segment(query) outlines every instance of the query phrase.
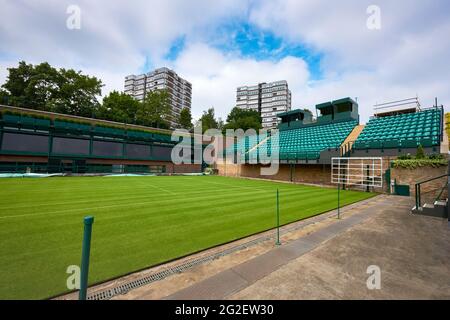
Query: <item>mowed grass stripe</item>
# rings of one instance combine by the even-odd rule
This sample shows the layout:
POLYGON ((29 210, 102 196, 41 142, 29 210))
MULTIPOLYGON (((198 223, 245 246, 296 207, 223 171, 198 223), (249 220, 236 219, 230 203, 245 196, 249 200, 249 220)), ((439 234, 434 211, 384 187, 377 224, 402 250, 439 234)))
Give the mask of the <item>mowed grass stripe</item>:
MULTIPOLYGON (((284 224, 336 208, 337 203, 336 190, 316 187, 272 182, 218 177, 81 177, 73 178, 29 179, 1 179, 0 209, 0 233, 2 241, 0 245, 0 298, 44 298, 66 292, 67 266, 80 263, 82 231, 82 217, 89 214, 95 216, 91 257, 90 284, 102 281, 141 269, 274 227, 275 217, 275 190, 280 189, 281 211, 281 222, 284 224)), ((345 204, 369 198, 372 194, 350 191, 341 191, 341 203, 345 204)))
MULTIPOLYGON (((5 207, 5 215, 0 216, 0 219, 4 219, 20 217, 26 217, 30 218, 34 216, 51 215, 64 215, 72 212, 85 211, 103 209, 109 209, 119 207, 130 206, 131 199, 132 200, 140 205, 146 205, 151 204, 158 205, 173 201, 173 197, 163 197, 156 195, 151 195, 126 198, 108 198, 109 194, 105 194, 106 199, 97 201, 94 207, 84 207, 79 205, 84 204, 92 204, 92 201, 86 200, 84 195, 82 200, 72 200, 69 205, 67 202, 53 202, 49 201, 49 203, 40 205, 33 205, 32 209, 34 213, 22 214, 20 215, 8 214, 8 210, 16 210, 21 209, 26 212, 30 207, 30 205, 13 207, 15 206, 5 207), (54 207, 56 206, 70 206, 68 208, 58 211, 51 211, 41 212, 47 207, 54 207), (100 205, 104 203, 108 203, 108 205, 100 205), (74 210, 69 208, 74 206, 74 210), (147 201, 138 201, 144 199, 147 201), (115 202, 119 204, 110 204, 115 202)), ((208 188, 201 191, 185 193, 188 197, 187 201, 195 201, 199 199, 204 199, 206 194, 212 189, 208 188), (200 196, 196 197, 191 196, 195 194, 200 196)), ((299 191, 287 190, 280 189, 288 195, 295 193, 302 196, 312 192, 316 192, 320 193, 324 191, 317 191, 316 189, 299 191)), ((266 193, 270 191, 268 190, 257 189, 252 192, 249 190, 239 193, 243 198, 249 194, 256 195, 261 192, 266 193)), ((221 194, 216 196, 217 192, 213 191, 215 196, 209 197, 210 199, 217 198, 222 199, 224 193, 235 193, 232 187, 220 192, 221 194)), ((273 196, 273 188, 271 191, 273 196)))

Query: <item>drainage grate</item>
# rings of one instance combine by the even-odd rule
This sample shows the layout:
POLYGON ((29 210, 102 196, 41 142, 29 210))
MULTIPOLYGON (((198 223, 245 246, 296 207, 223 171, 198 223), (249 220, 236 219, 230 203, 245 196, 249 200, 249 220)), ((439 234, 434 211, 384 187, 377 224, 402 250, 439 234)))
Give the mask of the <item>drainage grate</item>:
MULTIPOLYGON (((256 245, 269 240, 274 239, 275 235, 267 235, 261 237, 214 254, 194 259, 161 271, 124 284, 119 285, 113 288, 88 295, 88 300, 108 300, 115 296, 125 294, 134 289, 166 278, 169 276, 176 274, 181 273, 194 267, 220 258, 236 252, 256 245)), ((320 215, 300 222, 291 227, 284 227, 280 230, 280 234, 283 235, 290 232, 295 231, 317 222, 322 221, 336 214, 334 210, 326 214, 320 215)), ((365 204, 371 200, 370 199, 359 202, 359 205, 365 204)), ((346 210, 354 207, 355 204, 347 206, 346 210)))

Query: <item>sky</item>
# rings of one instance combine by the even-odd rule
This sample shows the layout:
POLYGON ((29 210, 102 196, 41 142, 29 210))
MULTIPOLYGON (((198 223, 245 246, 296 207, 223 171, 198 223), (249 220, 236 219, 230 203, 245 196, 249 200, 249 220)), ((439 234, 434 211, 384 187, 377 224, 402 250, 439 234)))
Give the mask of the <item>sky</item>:
POLYGON ((131 0, 127 1, 115 0, 78 1, 74 0, 0 0, 2 16, 0 20, 0 85, 7 79, 7 68, 16 66, 20 60, 35 64, 46 61, 55 67, 76 69, 101 79, 104 85, 102 92, 103 96, 114 90, 123 91, 125 75, 146 73, 157 67, 167 66, 192 83, 192 115, 197 119, 206 108, 215 107, 216 115, 224 119, 234 105, 238 86, 282 80, 287 80, 292 94, 292 109, 305 108, 313 109, 316 104, 345 97, 357 98, 362 122, 366 122, 373 113, 373 104, 418 96, 423 108, 433 106, 435 96, 449 111, 450 99, 450 2, 446 0, 373 0, 311 1, 293 0, 131 0))

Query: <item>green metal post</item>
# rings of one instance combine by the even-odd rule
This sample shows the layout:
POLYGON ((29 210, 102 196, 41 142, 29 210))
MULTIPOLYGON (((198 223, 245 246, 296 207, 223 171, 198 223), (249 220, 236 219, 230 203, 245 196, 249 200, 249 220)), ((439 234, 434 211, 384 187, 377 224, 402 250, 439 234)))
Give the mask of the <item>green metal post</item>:
POLYGON ((418 184, 415 184, 415 196, 416 206, 416 210, 420 209, 419 208, 418 193, 418 184))
POLYGON ((340 185, 338 182, 338 209, 337 207, 338 213, 338 219, 340 219, 340 185))
POLYGON ((418 208, 421 207, 421 184, 418 184, 418 208))
POLYGON ((281 245, 280 239, 279 220, 279 190, 277 189, 276 199, 277 213, 277 238, 276 245, 281 245))
POLYGON ((90 249, 92 229, 92 226, 94 222, 94 217, 90 216, 84 217, 84 231, 82 247, 81 271, 80 282, 79 300, 86 300, 87 296, 88 276, 89 267, 90 249))

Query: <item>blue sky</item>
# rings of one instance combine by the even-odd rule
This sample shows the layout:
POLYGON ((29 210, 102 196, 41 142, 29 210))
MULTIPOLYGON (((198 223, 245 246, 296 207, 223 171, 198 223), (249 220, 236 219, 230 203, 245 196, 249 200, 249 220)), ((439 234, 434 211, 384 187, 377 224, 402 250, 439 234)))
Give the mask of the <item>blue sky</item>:
POLYGON ((422 1, 418 0, 376 1, 380 12, 380 28, 375 30, 366 27, 371 14, 366 11, 373 1, 359 0, 345 0, 334 3, 324 0, 305 1, 299 0, 217 0, 213 2, 205 0, 177 0, 159 1, 132 0, 128 2, 117 0, 45 0, 37 2, 30 0, 0 0, 3 16, 0 22, 0 83, 4 81, 7 73, 6 68, 17 65, 19 60, 35 63, 46 61, 58 67, 73 68, 101 78, 104 84, 103 94, 116 90, 123 90, 123 80, 126 75, 147 72, 156 67, 168 66, 193 84, 193 114, 195 118, 212 105, 223 119, 234 105, 236 86, 286 79, 292 92, 293 108, 313 107, 315 104, 348 96, 359 99, 361 120, 366 121, 373 112, 373 105, 378 102, 400 99, 418 95, 424 106, 431 105, 436 95, 444 105, 450 104, 448 53, 450 49, 450 21, 445 18, 450 9, 450 2, 443 0, 422 1), (66 26, 69 5, 78 5, 81 13, 81 29, 69 30, 66 26))
MULTIPOLYGON (((246 20, 233 20, 218 26, 213 36, 208 39, 208 43, 213 47, 223 52, 230 53, 236 53, 242 57, 259 61, 271 60, 272 61, 279 61, 288 56, 301 58, 305 60, 308 66, 312 80, 320 80, 322 75, 321 68, 321 64, 322 54, 302 43, 298 43, 286 41, 283 37, 275 35, 273 32, 259 28, 255 25, 250 23, 246 20), (218 38, 215 36, 222 35, 218 38)), ((168 61, 175 61, 184 49, 187 41, 186 35, 181 35, 172 42, 168 51, 164 57, 168 61)), ((141 72, 146 72, 151 69, 159 66, 151 62, 151 58, 147 58, 145 65, 141 68, 141 72)))

